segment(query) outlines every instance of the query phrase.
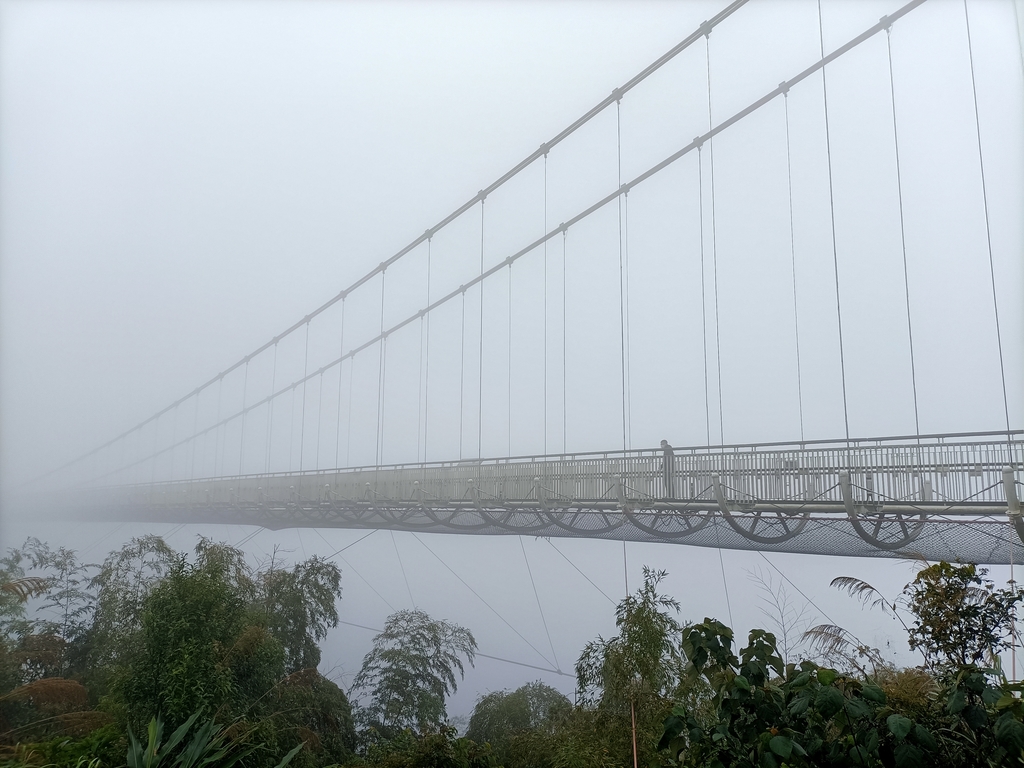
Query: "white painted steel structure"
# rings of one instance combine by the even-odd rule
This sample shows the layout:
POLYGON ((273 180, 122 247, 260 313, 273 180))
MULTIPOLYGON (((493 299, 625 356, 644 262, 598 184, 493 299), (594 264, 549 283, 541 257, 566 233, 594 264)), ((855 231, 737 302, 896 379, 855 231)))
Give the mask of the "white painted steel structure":
POLYGON ((85 493, 92 515, 164 522, 226 522, 256 524, 271 528, 308 527, 377 528, 458 533, 523 534, 672 542, 729 548, 867 556, 891 555, 995 563, 1023 560, 1020 540, 1011 534, 1011 521, 1022 533, 1017 488, 1024 461, 1024 439, 1020 433, 965 434, 789 444, 700 447, 503 458, 225 477, 96 488, 85 493))

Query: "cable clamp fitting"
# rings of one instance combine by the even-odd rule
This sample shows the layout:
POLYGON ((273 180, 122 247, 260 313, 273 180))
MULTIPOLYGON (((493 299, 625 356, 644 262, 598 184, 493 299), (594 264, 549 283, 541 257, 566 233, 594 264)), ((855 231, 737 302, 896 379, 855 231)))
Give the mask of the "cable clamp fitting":
POLYGON ((543 156, 547 156, 549 152, 549 147, 547 143, 542 143, 540 146, 540 150, 543 156))
POLYGON ((621 101, 622 93, 621 89, 616 87, 613 90, 611 94, 612 99, 616 102, 621 101))
POLYGON ((883 26, 887 32, 891 31, 892 23, 890 20, 888 15, 883 15, 879 20, 879 24, 883 26))
POLYGON ((700 25, 699 30, 700 34, 701 34, 707 38, 709 38, 711 32, 714 26, 707 20, 700 25))
POLYGON ((788 97, 788 95, 790 88, 788 81, 784 81, 779 84, 778 88, 783 95, 788 97))

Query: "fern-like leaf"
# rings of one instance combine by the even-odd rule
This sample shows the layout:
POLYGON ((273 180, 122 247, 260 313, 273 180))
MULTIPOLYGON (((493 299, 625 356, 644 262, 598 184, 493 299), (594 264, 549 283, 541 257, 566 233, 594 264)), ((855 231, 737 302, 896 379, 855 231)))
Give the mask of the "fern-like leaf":
POLYGON ((864 605, 872 607, 880 607, 886 610, 892 609, 886 598, 877 589, 870 584, 854 577, 840 576, 831 581, 830 586, 846 591, 850 596, 856 598, 864 605))
POLYGON ((27 577, 16 580, 0 583, 0 592, 2 592, 13 595, 21 602, 25 602, 31 598, 44 594, 50 586, 50 580, 42 577, 27 577))

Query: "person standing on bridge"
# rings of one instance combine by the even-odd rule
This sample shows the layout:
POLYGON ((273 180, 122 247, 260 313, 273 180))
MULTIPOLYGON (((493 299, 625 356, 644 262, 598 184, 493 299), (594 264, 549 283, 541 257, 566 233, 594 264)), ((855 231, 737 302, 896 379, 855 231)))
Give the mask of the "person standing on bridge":
POLYGON ((674 475, 675 471, 674 462, 674 449, 664 438, 661 442, 661 448, 663 452, 663 474, 664 498, 669 499, 674 498, 674 475))

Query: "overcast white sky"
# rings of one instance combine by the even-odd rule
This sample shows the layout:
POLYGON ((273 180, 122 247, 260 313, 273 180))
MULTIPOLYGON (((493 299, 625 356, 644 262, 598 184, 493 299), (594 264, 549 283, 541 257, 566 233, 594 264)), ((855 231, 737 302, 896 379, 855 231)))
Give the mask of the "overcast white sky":
MULTIPOLYGON (((256 348, 419 235, 725 6, 724 2, 539 3, 8 2, 0 5, 0 473, 4 491, 137 423, 256 348)), ((962 3, 932 0, 895 25, 892 40, 921 426, 923 432, 999 429, 1003 418, 962 3)), ((909 434, 913 422, 885 38, 882 34, 828 68, 829 106, 851 434, 909 434)), ((713 398, 712 441, 798 438, 784 105, 777 99, 715 140, 716 238, 721 296, 722 435, 713 398)), ((629 207, 633 446, 704 442, 697 158, 689 156, 631 193, 629 207)), ((970 2, 993 248, 1012 427, 1023 426, 1024 118, 1020 40, 1011 0, 970 2)), ((806 436, 843 436, 820 77, 795 87, 790 97, 796 255, 806 436)), ((617 243, 613 212, 572 230, 567 238, 568 450, 595 450, 621 445, 618 380, 617 243)), ((346 569, 343 619, 372 626, 411 601, 394 554, 400 550, 416 604, 472 627, 486 652, 544 664, 409 535, 380 532, 346 554, 383 597, 346 569)), ((815 3, 753 1, 711 34, 713 122, 733 114, 819 58, 815 3)), ((622 176, 630 179, 707 129, 706 49, 699 43, 622 101, 622 176)), ((744 568, 769 567, 758 555, 629 544, 631 582, 644 562, 667 568, 687 618, 726 617, 722 572, 728 575, 735 624, 744 628, 760 621, 744 568)), ((424 537, 541 651, 549 652, 517 538, 424 537)), ((560 664, 568 669, 583 642, 611 627, 611 605, 542 540, 525 539, 560 664)), ((515 265, 513 453, 543 448, 539 254, 515 265)), ((615 120, 611 110, 549 156, 549 229, 615 188, 615 120)), ((486 262, 495 263, 543 233, 542 167, 538 164, 487 203, 486 262)), ((503 454, 508 443, 505 276, 487 284, 484 454, 503 454)), ((434 325, 433 459, 456 456, 458 319, 455 306, 434 325)), ((393 339, 385 461, 417 458, 415 336, 393 339)), ((772 557, 829 614, 846 603, 826 585, 838 573, 857 572, 897 589, 906 580, 906 565, 772 557)), ((9 547, 29 534, 85 547, 94 560, 140 529, 72 525, 38 530, 7 502, 0 510, 0 543, 9 547)), ((476 209, 434 240, 435 286, 455 287, 479 269, 479 213, 476 209)), ((902 4, 887 0, 824 2, 825 50, 833 50, 902 4)), ((613 543, 555 542, 613 598, 622 592, 621 547, 613 543)), ((387 320, 395 322, 422 306, 425 253, 421 247, 389 275, 387 320)), ((280 542, 297 556, 331 552, 361 533, 261 532, 245 546, 256 556, 280 542)), ((463 713, 479 692, 532 679, 527 670, 481 662, 452 707, 463 713)), ((330 637, 324 662, 350 675, 368 646, 369 633, 347 627, 330 637)), ((311 327, 312 368, 336 357, 337 315, 311 327)), ((877 644, 885 643, 892 626, 848 607, 833 612, 877 644)), ((248 529, 173 530, 172 544, 188 548, 198 531, 237 542, 248 529)), ((371 301, 353 315, 352 340, 379 324, 371 301)), ((357 414, 375 409, 375 369, 354 399, 357 414)), ((278 385, 301 371, 301 356, 283 346, 278 385)), ((561 244, 549 252, 551 291, 560 294, 561 244)), ((352 464, 373 458, 366 430, 356 435, 352 464)), ((549 384, 561 389, 561 356, 551 353, 549 384)), ((264 364, 249 385, 266 394, 270 369, 264 364)), ((703 153, 705 226, 710 228, 707 153, 703 153)), ((474 398, 465 443, 476 454, 474 398)), ((552 320, 548 341, 559 352, 562 327, 552 320)), ((561 429, 547 429, 551 449, 561 450, 561 429)), ((561 420, 561 398, 548 399, 552 419, 561 420)))

